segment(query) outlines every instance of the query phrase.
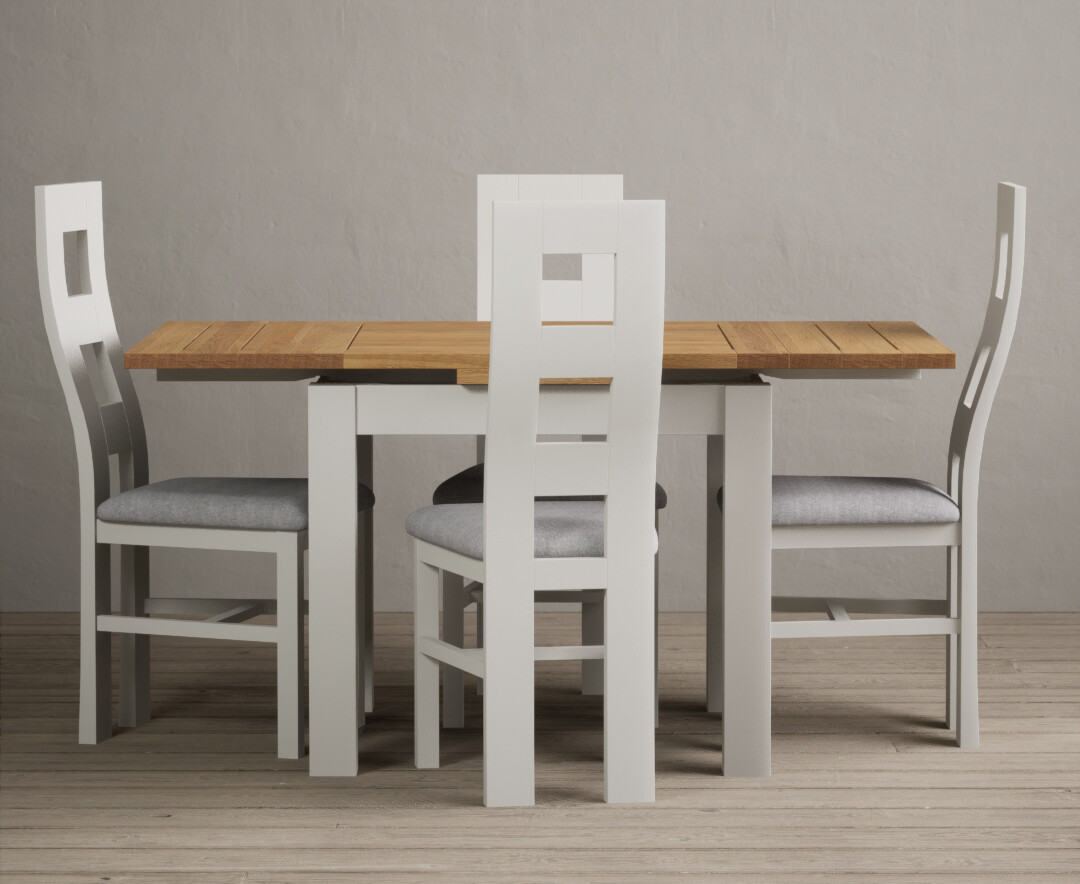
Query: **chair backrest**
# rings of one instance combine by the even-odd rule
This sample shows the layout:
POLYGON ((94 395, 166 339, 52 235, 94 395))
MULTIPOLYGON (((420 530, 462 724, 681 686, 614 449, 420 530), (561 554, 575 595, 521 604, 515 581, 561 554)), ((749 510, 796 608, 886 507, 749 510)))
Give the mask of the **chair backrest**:
POLYGON ((654 549, 654 492, 663 341, 665 265, 665 203, 661 201, 503 202, 494 203, 493 302, 484 501, 484 557, 499 556, 502 563, 528 564, 533 556, 535 496, 606 496, 606 558, 652 556, 654 549), (542 325, 543 254, 601 254, 613 256, 616 282, 613 323, 542 325), (607 420, 599 426, 567 428, 570 433, 606 433, 599 441, 537 441, 541 379, 611 378, 609 385, 593 385, 588 393, 607 420))
MULTIPOLYGON (((496 201, 546 201, 621 200, 623 196, 623 175, 549 175, 481 174, 477 179, 477 320, 490 320, 492 312, 492 204, 496 201)), ((613 260, 611 255, 589 254, 581 256, 581 280, 548 280, 543 283, 542 316, 546 320, 585 320, 610 321, 612 317, 612 301, 614 289, 613 260)))
POLYGON ((1026 187, 1003 182, 998 184, 995 266, 991 293, 982 331, 957 408, 950 441, 949 470, 949 493, 960 503, 962 511, 977 505, 979 471, 987 422, 1012 343, 1021 299, 1025 249, 1026 187))
POLYGON ((81 516, 93 520, 97 504, 111 495, 109 457, 117 454, 120 491, 148 482, 147 447, 142 415, 130 376, 123 366, 123 355, 116 328, 107 286, 104 258, 101 182, 88 182, 35 187, 39 287, 47 334, 73 425, 79 471, 81 516))

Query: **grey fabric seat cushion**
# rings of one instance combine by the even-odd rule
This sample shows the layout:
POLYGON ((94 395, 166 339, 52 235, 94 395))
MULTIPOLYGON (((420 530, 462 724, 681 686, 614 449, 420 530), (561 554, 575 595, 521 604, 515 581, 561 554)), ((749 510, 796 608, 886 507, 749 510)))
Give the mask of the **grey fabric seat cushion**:
MULTIPOLYGON (((467 503, 483 503, 484 464, 480 463, 463 470, 441 483, 434 491, 432 501, 434 505, 467 503)), ((665 489, 657 482, 655 493, 655 509, 664 509, 667 504, 667 495, 665 489)), ((537 500, 553 500, 558 501, 567 500, 598 501, 603 498, 595 496, 539 498, 537 500)))
MULTIPOLYGON (((775 475, 772 482, 772 519, 775 526, 884 524, 931 524, 954 523, 960 520, 959 507, 945 492, 931 483, 916 479, 888 477, 816 476, 797 476, 775 475)), ((721 488, 717 503, 723 507, 721 488)))
MULTIPOLYGON (((599 557, 604 555, 604 502, 571 500, 567 501, 536 501, 535 506, 535 558, 568 557, 599 557)), ((459 503, 428 506, 415 511, 406 519, 406 530, 411 536, 475 559, 483 559, 483 505, 478 503, 459 503)))
MULTIPOLYGON (((306 479, 283 478, 188 477, 165 480, 138 487, 111 497, 98 506, 97 515, 102 521, 151 525, 277 531, 302 531, 308 528, 308 483, 306 479)), ((358 511, 365 511, 374 505, 374 493, 362 483, 358 488, 358 511)))

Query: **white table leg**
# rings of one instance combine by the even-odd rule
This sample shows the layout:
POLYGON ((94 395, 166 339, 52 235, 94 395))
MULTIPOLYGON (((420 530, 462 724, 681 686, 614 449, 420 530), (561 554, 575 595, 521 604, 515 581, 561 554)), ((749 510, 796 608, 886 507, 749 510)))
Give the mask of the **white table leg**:
POLYGON ((358 770, 358 728, 363 722, 363 706, 359 702, 358 665, 357 556, 358 552, 356 390, 351 385, 312 384, 309 389, 309 583, 310 773, 314 776, 355 776, 358 770))
MULTIPOLYGON (((374 706, 374 597, 373 568, 374 549, 373 544, 374 510, 370 509, 359 516, 359 528, 357 562, 359 582, 357 589, 358 597, 358 635, 360 646, 359 650, 361 702, 365 713, 372 713, 374 706)), ((357 481, 374 490, 373 467, 373 436, 358 436, 356 442, 357 481)))
POLYGON ((723 484, 724 458, 724 436, 709 435, 707 439, 706 531, 706 708, 709 713, 721 714, 723 706, 723 518, 717 502, 719 491, 723 484))
POLYGON ((723 603, 723 772, 730 776, 762 776, 771 774, 771 480, 771 387, 763 382, 726 387, 724 405, 722 548, 726 553, 721 564, 723 603))

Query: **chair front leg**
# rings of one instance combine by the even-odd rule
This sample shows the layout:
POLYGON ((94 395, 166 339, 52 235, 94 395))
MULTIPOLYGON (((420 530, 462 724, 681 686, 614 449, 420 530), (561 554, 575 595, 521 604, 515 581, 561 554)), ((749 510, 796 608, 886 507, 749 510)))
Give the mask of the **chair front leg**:
MULTIPOLYGON (((119 699, 119 723, 121 727, 137 727, 148 722, 150 718, 149 693, 149 635, 121 634, 120 640, 119 699)), ((144 616, 149 583, 149 550, 147 546, 120 546, 120 584, 121 614, 128 616, 144 616)))
POLYGON ((305 753, 305 708, 303 585, 303 557, 301 544, 295 535, 289 535, 277 553, 277 684, 278 756, 282 758, 300 759, 305 753))
MULTIPOLYGON (((954 634, 946 635, 946 708, 945 721, 947 729, 955 729, 956 725, 958 637, 954 634)), ((947 572, 946 576, 948 616, 955 619, 958 615, 957 586, 958 548, 950 545, 947 549, 947 572)))
MULTIPOLYGON (((464 613, 468 603, 464 588, 465 582, 461 576, 443 570, 442 577, 443 621, 443 640, 458 647, 464 647, 464 613)), ((443 707, 443 726, 447 728, 464 728, 464 673, 455 667, 445 666, 442 673, 443 707)))
POLYGON ((439 764, 439 663, 421 651, 423 638, 438 638, 439 630, 438 596, 439 590, 439 570, 421 559, 418 548, 415 556, 414 655, 414 754, 416 768, 437 768, 439 764))

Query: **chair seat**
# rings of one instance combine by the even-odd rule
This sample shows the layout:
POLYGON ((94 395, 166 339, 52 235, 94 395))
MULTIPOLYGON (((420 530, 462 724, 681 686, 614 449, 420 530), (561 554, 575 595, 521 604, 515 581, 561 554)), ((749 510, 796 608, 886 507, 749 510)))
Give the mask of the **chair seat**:
MULTIPOLYGON (((286 478, 186 477, 166 480, 137 487, 109 498, 98 506, 97 515, 101 521, 167 526, 275 531, 302 531, 308 528, 308 483, 306 479, 286 478)), ((373 492, 361 483, 358 487, 358 509, 363 512, 375 505, 373 492)))
MULTIPOLYGON (((538 500, 535 504, 534 556, 538 558, 599 557, 604 556, 604 505, 602 501, 580 500, 538 500)), ((483 505, 479 503, 429 505, 413 512, 406 520, 406 530, 411 536, 474 559, 483 559, 483 505)), ((658 543, 654 538, 654 553, 658 543)))
MULTIPOLYGON (((434 505, 457 504, 474 504, 483 502, 484 464, 480 463, 463 470, 441 483, 434 491, 432 501, 434 505)), ((655 492, 655 506, 657 510, 667 508, 667 495, 665 489, 657 482, 655 492)), ((542 497, 536 499, 547 501, 598 501, 603 499, 598 496, 583 496, 581 497, 542 497)))
MULTIPOLYGON (((931 524, 954 523, 960 520, 960 509, 948 494, 931 483, 916 479, 888 477, 821 476, 797 476, 775 475, 772 482, 772 520, 774 526, 889 524, 931 524)), ((717 503, 723 507, 721 489, 717 503)))

